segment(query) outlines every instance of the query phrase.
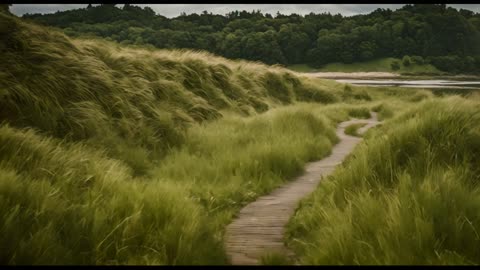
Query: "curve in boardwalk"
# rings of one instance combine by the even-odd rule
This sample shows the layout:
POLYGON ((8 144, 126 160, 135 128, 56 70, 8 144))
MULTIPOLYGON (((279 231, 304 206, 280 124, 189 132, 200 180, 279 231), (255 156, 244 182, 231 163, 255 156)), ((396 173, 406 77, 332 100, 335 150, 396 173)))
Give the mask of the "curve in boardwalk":
POLYGON ((284 246, 284 238, 285 227, 300 200, 314 190, 321 178, 331 173, 336 165, 340 164, 345 158, 362 139, 344 134, 346 126, 356 123, 367 123, 364 127, 358 129, 359 134, 378 124, 377 115, 372 112, 372 117, 368 119, 354 119, 340 123, 337 128, 336 134, 340 138, 340 142, 333 147, 330 155, 322 160, 311 162, 306 165, 304 174, 287 184, 260 198, 244 207, 239 213, 238 217, 226 228, 225 243, 226 253, 233 265, 247 265, 258 264, 262 255, 271 252, 278 252, 292 258, 294 254, 284 246))

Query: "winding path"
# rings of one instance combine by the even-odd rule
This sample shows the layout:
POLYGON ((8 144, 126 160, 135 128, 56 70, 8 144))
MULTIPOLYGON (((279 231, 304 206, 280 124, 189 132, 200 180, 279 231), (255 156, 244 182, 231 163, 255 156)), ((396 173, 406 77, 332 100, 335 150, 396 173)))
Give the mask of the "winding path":
POLYGON ((339 123, 336 133, 341 141, 333 147, 330 155, 322 160, 311 162, 306 165, 304 174, 283 186, 247 205, 240 211, 237 218, 226 228, 225 243, 226 252, 231 264, 238 265, 250 265, 259 264, 261 256, 269 252, 278 252, 294 259, 294 253, 284 246, 284 238, 285 226, 294 212, 300 200, 314 190, 321 178, 331 173, 337 165, 341 163, 344 159, 362 139, 344 134, 346 126, 357 123, 366 123, 366 125, 358 129, 358 133, 361 134, 379 123, 376 113, 372 112, 372 117, 368 119, 354 119, 339 123))

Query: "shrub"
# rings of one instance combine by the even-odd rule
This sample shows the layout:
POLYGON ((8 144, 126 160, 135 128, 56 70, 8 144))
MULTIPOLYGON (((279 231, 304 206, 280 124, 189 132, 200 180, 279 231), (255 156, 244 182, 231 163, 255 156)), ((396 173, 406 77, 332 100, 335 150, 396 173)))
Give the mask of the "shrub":
POLYGON ((355 123, 357 124, 352 124, 346 127, 344 133, 345 131, 345 134, 353 136, 362 136, 358 134, 358 129, 359 129, 367 124, 365 123, 355 123))
POLYGON ((366 90, 362 89, 363 90, 358 91, 353 94, 353 98, 359 100, 371 101, 372 99, 368 92, 366 90))
POLYGON ((295 93, 298 101, 313 101, 327 104, 334 103, 339 101, 339 97, 331 91, 320 87, 315 87, 310 84, 301 83, 302 84, 294 88, 295 93))
POLYGON ((403 57, 402 62, 403 66, 407 67, 410 66, 411 62, 411 60, 409 56, 407 55, 403 57))
POLYGON ((424 65, 425 63, 424 59, 422 58, 424 57, 418 56, 412 56, 411 58, 412 62, 418 65, 424 65))
POLYGON ((395 61, 392 61, 391 65, 391 69, 395 71, 400 69, 400 62, 397 60, 393 60, 395 61))
POLYGON ((371 117, 370 111, 368 108, 364 107, 351 107, 353 108, 349 108, 348 111, 349 116, 356 118, 362 118, 367 119, 371 117))
POLYGON ((387 105, 388 104, 382 103, 378 105, 373 107, 372 110, 373 111, 378 113, 378 116, 379 120, 382 120, 390 118, 394 115, 393 110, 387 105))

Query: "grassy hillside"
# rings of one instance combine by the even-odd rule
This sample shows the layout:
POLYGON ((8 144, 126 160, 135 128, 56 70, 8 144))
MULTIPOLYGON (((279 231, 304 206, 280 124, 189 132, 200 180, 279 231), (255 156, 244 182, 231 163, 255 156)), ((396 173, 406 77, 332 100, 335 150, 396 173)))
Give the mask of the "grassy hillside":
POLYGON ((182 143, 185 127, 192 123, 219 118, 225 110, 247 115, 252 115, 274 107, 299 101, 317 101, 327 103, 337 101, 335 93, 305 79, 301 80, 284 70, 246 62, 235 62, 208 54, 188 51, 167 51, 120 47, 114 43, 98 40, 69 39, 59 32, 21 22, 14 18, 0 13, 0 33, 3 39, 0 81, 1 96, 0 105, 0 121, 6 120, 18 127, 33 127, 57 138, 65 138, 71 141, 87 141, 91 144, 107 146, 109 154, 126 162, 138 173, 145 173, 145 165, 162 157, 169 148, 182 143))
POLYGON ((242 206, 299 174, 305 162, 326 156, 338 139, 334 133, 335 124, 350 117, 366 117, 374 107, 382 119, 388 119, 409 106, 433 98, 431 92, 411 89, 403 92, 393 88, 350 87, 332 81, 297 77, 285 69, 240 61, 233 61, 200 52, 156 50, 121 46, 101 40, 71 39, 54 30, 22 22, 16 18, 0 14, 0 35, 5 42, 0 43, 0 212, 0 264, 227 264, 223 246, 224 228, 242 206))
POLYGON ((70 39, 56 31, 22 22, 15 18, 0 13, 2 65, 0 76, 0 195, 2 227, 0 262, 6 264, 226 264, 222 246, 223 228, 242 204, 280 184, 299 172, 306 161, 326 155, 337 139, 332 132, 336 119, 349 117, 349 108, 335 109, 330 118, 298 105, 290 108, 267 110, 300 101, 336 102, 343 99, 341 87, 327 89, 333 82, 312 81, 294 76, 285 70, 247 62, 234 62, 208 54, 185 51, 156 51, 138 48, 127 48, 99 40, 70 39))
POLYGON ((370 61, 353 63, 351 64, 338 63, 334 63, 328 64, 322 67, 317 69, 310 67, 307 65, 297 65, 289 66, 288 68, 295 71, 302 72, 388 72, 404 74, 415 75, 429 74, 430 75, 439 75, 445 73, 440 71, 436 68, 430 64, 426 64, 420 65, 413 63, 407 67, 401 64, 401 59, 391 58, 383 58, 370 61), (394 71, 391 67, 391 63, 396 60, 400 62, 400 69, 394 71))
POLYGON ((456 96, 442 100, 428 101, 415 106, 387 123, 380 129, 368 135, 368 139, 358 147, 345 164, 336 170, 332 176, 325 180, 313 194, 302 202, 289 226, 289 242, 301 256, 302 262, 308 264, 479 264, 478 252, 480 243, 478 236, 480 229, 480 191, 478 187, 480 172, 477 165, 480 157, 480 119, 478 98, 467 100, 456 96))

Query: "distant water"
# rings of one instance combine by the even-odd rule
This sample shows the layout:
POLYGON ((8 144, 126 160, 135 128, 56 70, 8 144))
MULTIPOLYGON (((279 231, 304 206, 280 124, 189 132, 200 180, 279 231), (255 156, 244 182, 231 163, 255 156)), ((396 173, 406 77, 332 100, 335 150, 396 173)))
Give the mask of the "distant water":
POLYGON ((354 85, 372 86, 376 87, 387 86, 394 86, 416 88, 444 88, 467 89, 480 89, 480 81, 465 81, 443 80, 383 80, 379 79, 375 80, 369 79, 370 80, 352 79, 337 79, 336 81, 344 83, 348 83, 354 85))

